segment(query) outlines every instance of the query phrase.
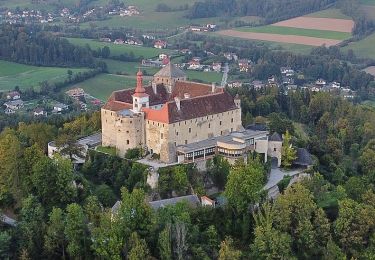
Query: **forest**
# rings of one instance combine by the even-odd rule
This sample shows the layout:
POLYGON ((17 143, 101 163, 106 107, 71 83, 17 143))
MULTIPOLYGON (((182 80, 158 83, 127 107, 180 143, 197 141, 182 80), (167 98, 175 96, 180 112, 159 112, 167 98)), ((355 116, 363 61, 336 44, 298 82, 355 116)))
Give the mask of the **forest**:
POLYGON ((290 142, 297 147, 306 147, 314 156, 314 167, 308 171, 311 177, 289 187, 280 185, 282 192, 279 198, 272 202, 267 201, 262 190, 269 168, 258 160, 257 156, 250 157, 248 165, 240 161, 232 166, 224 159, 216 157, 209 163, 207 172, 198 172, 194 165, 181 166, 160 169, 160 185, 153 191, 146 183, 147 167, 132 161, 91 151, 82 169, 74 169, 69 160, 58 156, 51 160, 44 154, 48 140, 54 140, 67 146, 71 153, 80 153, 73 144, 77 138, 100 130, 100 115, 96 113, 68 119, 59 123, 21 123, 15 127, 4 129, 0 135, 0 208, 6 212, 13 211, 18 220, 16 228, 0 227, 0 257, 7 259, 73 259, 221 259, 370 259, 375 256, 374 232, 375 228, 374 158, 375 154, 375 110, 362 105, 356 105, 327 93, 316 94, 305 91, 298 91, 287 96, 275 87, 259 90, 241 88, 231 91, 233 95, 238 94, 241 98, 244 125, 255 123, 265 123, 270 132, 290 132, 290 142), (208 178, 212 180, 229 201, 226 205, 215 208, 204 207, 192 208, 183 202, 154 211, 145 199, 189 194, 192 189, 200 195, 205 194, 203 182, 208 178), (110 208, 118 200, 122 201, 117 213, 111 212, 110 208), (258 207, 252 207, 255 203, 260 203, 258 207))
POLYGON ((27 27, 7 25, 0 25, 0 58, 4 60, 16 62, 30 65, 43 66, 55 66, 88 67, 95 67, 95 63, 91 51, 85 48, 72 45, 67 40, 54 35, 48 32, 42 32, 32 27, 27 27))
POLYGON ((199 18, 221 16, 259 16, 264 18, 267 24, 282 20, 303 15, 324 9, 331 4, 335 3, 335 0, 284 0, 280 1, 276 0, 267 0, 263 1, 251 0, 207 0, 196 2, 189 10, 188 18, 199 18))

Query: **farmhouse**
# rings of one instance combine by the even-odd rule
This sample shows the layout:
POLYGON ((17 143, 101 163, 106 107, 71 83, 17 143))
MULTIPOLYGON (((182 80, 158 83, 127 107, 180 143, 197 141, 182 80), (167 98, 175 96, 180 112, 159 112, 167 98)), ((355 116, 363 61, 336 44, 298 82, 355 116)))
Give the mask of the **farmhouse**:
POLYGON ((102 127, 102 138, 103 146, 115 147, 118 151, 120 156, 124 156, 128 149, 141 148, 153 154, 159 154, 161 162, 170 163, 183 163, 203 161, 217 154, 221 154, 233 162, 240 156, 246 156, 248 151, 256 151, 264 155, 264 159, 267 160, 268 144, 268 131, 258 131, 244 130, 241 124, 241 114, 240 99, 232 97, 224 88, 218 87, 214 84, 210 85, 186 81, 186 73, 170 63, 154 75, 151 86, 143 86, 143 76, 141 70, 137 74, 137 85, 135 89, 130 89, 113 92, 107 103, 101 109, 102 127))
POLYGON ((33 113, 33 115, 37 117, 40 116, 47 116, 47 112, 42 108, 36 108, 33 113))
POLYGON ((12 92, 8 92, 6 95, 6 99, 9 100, 17 100, 21 98, 21 96, 19 92, 17 91, 10 91, 12 92))
POLYGON ((7 109, 16 110, 20 109, 20 108, 24 107, 24 102, 20 99, 16 99, 18 100, 7 101, 9 102, 4 103, 4 107, 5 105, 7 109))
POLYGON ((163 49, 167 47, 167 42, 162 40, 157 40, 156 42, 155 40, 154 47, 154 48, 163 49))

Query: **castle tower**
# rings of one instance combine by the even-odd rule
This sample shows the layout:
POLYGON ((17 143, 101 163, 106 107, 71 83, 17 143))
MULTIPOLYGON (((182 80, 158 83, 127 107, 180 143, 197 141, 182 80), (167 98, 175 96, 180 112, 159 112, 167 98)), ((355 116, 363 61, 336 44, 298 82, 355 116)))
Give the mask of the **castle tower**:
POLYGON ((168 64, 154 75, 153 82, 156 84, 162 84, 166 87, 167 91, 167 92, 171 93, 174 86, 177 81, 186 81, 187 79, 185 72, 178 68, 170 62, 168 64))
POLYGON ((135 91, 136 92, 132 95, 133 101, 133 111, 136 112, 140 112, 143 106, 144 107, 149 108, 149 95, 145 93, 145 89, 143 87, 143 75, 140 69, 137 74, 137 85, 135 91))

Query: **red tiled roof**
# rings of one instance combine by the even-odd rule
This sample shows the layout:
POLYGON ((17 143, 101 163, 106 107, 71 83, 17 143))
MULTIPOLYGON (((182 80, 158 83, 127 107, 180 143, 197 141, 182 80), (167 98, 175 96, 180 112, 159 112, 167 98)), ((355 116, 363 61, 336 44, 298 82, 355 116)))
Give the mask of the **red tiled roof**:
MULTIPOLYGON (((157 94, 155 95, 151 86, 145 87, 145 93, 149 95, 149 98, 150 106, 156 105, 164 103, 168 101, 168 94, 164 86, 158 84, 157 89, 157 94)), ((113 92, 112 96, 114 100, 125 103, 132 104, 133 100, 131 95, 134 95, 135 91, 134 89, 130 89, 126 90, 122 90, 113 92)))
MULTIPOLYGON (((232 96, 222 88, 216 88, 215 93, 212 93, 212 86, 205 84, 183 81, 177 81, 172 93, 170 95, 166 90, 166 88, 162 85, 157 85, 157 94, 154 94, 152 86, 145 87, 145 93, 149 95, 150 106, 161 104, 164 106, 159 110, 155 110, 148 108, 143 108, 147 119, 149 120, 167 123, 172 123, 225 112, 235 109, 237 109, 232 96), (175 96, 180 98, 180 110, 178 110, 175 100, 175 96), (184 98, 186 92, 189 94, 190 98, 184 98)), ((108 110, 117 111, 125 109, 131 109, 133 100, 131 96, 135 93, 134 89, 130 90, 124 90, 113 92, 111 96, 103 108, 108 110)))
POLYGON ((114 111, 119 111, 124 109, 128 109, 132 108, 132 105, 130 104, 125 103, 116 101, 114 100, 109 100, 103 107, 103 109, 114 111))
POLYGON ((175 101, 171 101, 167 102, 161 110, 157 110, 145 109, 146 119, 166 123, 173 123, 211 115, 226 112, 237 108, 232 97, 231 97, 229 93, 224 91, 224 92, 214 94, 206 96, 201 96, 193 98, 183 99, 180 100, 180 110, 178 110, 177 106, 175 101))
MULTIPOLYGON (((170 100, 173 100, 175 96, 182 98, 183 98, 185 93, 189 93, 191 97, 191 98, 201 96, 208 95, 212 94, 212 86, 210 85, 192 82, 184 81, 177 81, 174 88, 172 93, 171 94, 170 100)), ((217 87, 215 91, 215 93, 217 93, 222 92, 222 88, 217 87)))

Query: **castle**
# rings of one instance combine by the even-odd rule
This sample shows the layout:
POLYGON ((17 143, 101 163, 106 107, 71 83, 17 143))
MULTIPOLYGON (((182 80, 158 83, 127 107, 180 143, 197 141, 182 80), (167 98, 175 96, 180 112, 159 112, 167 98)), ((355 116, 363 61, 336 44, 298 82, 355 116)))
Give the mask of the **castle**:
POLYGON ((136 88, 117 91, 113 92, 101 111, 102 121, 102 145, 116 148, 120 156, 124 156, 127 150, 133 148, 142 148, 153 154, 160 154, 160 160, 167 163, 180 162, 193 162, 199 159, 205 159, 216 154, 220 154, 233 159, 244 154, 250 149, 265 154, 266 159, 269 148, 268 131, 258 131, 244 130, 241 123, 241 112, 240 99, 232 97, 225 89, 214 84, 210 85, 187 81, 186 73, 170 63, 154 75, 150 86, 143 86, 143 76, 141 70, 137 74, 137 81, 136 88))

